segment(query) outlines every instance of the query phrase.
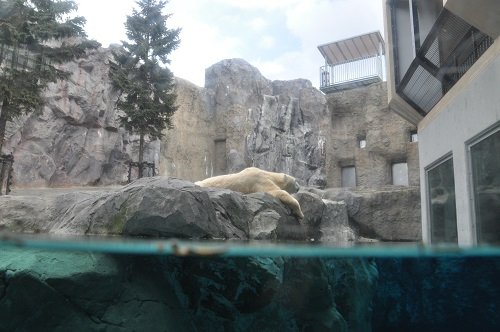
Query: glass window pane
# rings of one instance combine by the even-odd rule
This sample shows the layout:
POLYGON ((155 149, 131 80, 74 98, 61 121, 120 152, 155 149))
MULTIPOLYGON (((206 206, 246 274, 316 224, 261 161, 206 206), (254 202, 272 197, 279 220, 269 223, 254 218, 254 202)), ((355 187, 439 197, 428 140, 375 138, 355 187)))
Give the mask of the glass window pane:
POLYGON ((356 187, 356 176, 355 167, 353 166, 349 166, 347 167, 343 167, 341 170, 341 178, 342 184, 341 182, 342 187, 356 187))
POLYGON ((453 166, 453 160, 449 159, 427 171, 427 177, 429 192, 430 219, 431 233, 431 242, 436 243, 440 242, 451 243, 457 243, 457 235, 456 212, 454 179, 453 166))
POLYGON ((500 130, 470 147, 473 182, 473 189, 475 209, 475 216, 478 240, 478 243, 489 243, 500 244, 500 130))
POLYGON ((393 185, 409 186, 408 173, 408 167, 406 162, 404 163, 396 163, 392 164, 392 181, 393 185))

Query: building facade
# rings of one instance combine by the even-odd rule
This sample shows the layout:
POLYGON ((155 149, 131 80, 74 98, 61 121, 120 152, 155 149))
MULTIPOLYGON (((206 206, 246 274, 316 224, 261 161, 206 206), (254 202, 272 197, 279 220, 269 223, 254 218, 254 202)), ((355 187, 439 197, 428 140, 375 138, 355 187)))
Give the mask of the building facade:
POLYGON ((493 0, 468 1, 464 0, 391 0, 384 2, 384 18, 386 26, 386 47, 389 105, 392 110, 418 127, 422 217, 422 236, 425 243, 457 243, 461 245, 500 244, 500 2, 493 0))

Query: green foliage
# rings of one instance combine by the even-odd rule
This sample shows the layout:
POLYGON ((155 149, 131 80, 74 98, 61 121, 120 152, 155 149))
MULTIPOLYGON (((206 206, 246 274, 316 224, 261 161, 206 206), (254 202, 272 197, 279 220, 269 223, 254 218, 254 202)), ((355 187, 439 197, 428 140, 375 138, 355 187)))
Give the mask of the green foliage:
POLYGON ((0 127, 0 151, 3 142, 5 123, 23 114, 39 109, 45 104, 41 94, 50 82, 55 82, 59 79, 66 79, 71 74, 57 68, 56 65, 85 55, 86 50, 99 47, 99 42, 86 40, 84 29, 85 19, 81 17, 73 17, 69 15, 77 9, 76 2, 69 0, 0 0, 0 102, 1 106, 0 127))
POLYGON ((142 144, 144 135, 148 135, 152 138, 161 138, 164 129, 172 128, 171 117, 177 109, 175 105, 176 96, 173 91, 174 85, 174 78, 172 72, 164 65, 170 62, 167 56, 177 48, 180 42, 179 37, 180 29, 167 29, 166 22, 170 15, 163 15, 162 10, 168 1, 154 0, 140 0, 136 2, 138 9, 134 9, 132 15, 128 16, 125 25, 129 41, 122 41, 122 48, 114 53, 114 61, 110 61, 110 77, 113 84, 122 94, 117 103, 117 108, 123 111, 124 115, 120 117, 121 124, 131 132, 138 133, 141 137, 141 144, 139 154, 139 161, 142 162, 142 144))

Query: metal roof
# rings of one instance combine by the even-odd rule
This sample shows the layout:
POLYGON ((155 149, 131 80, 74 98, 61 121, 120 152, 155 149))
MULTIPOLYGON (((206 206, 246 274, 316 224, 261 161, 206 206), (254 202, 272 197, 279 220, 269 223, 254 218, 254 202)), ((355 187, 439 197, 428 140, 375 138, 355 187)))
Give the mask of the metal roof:
POLYGON ((358 60, 364 58, 376 56, 381 53, 384 54, 384 42, 379 31, 376 31, 358 36, 322 45, 317 47, 329 65, 335 65, 358 60))

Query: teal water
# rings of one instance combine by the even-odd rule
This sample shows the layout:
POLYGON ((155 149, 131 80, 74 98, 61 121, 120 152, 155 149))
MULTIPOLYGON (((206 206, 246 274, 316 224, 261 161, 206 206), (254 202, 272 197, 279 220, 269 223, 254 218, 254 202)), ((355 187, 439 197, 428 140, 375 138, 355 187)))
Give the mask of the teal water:
POLYGON ((206 241, 166 240, 0 234, 0 332, 15 331, 343 331, 500 331, 500 247, 485 247, 427 246, 411 243, 376 243, 336 246, 319 243, 276 243, 256 241, 206 241))
POLYGON ((195 256, 248 257, 377 257, 381 258, 388 257, 405 258, 460 257, 500 257, 500 246, 482 246, 460 247, 453 245, 440 245, 430 246, 417 243, 390 243, 386 242, 361 244, 339 244, 292 242, 239 241, 160 240, 108 237, 87 237, 24 235, 11 235, 0 236, 0 248, 15 248, 38 249, 70 251, 85 251, 118 254, 195 256))

